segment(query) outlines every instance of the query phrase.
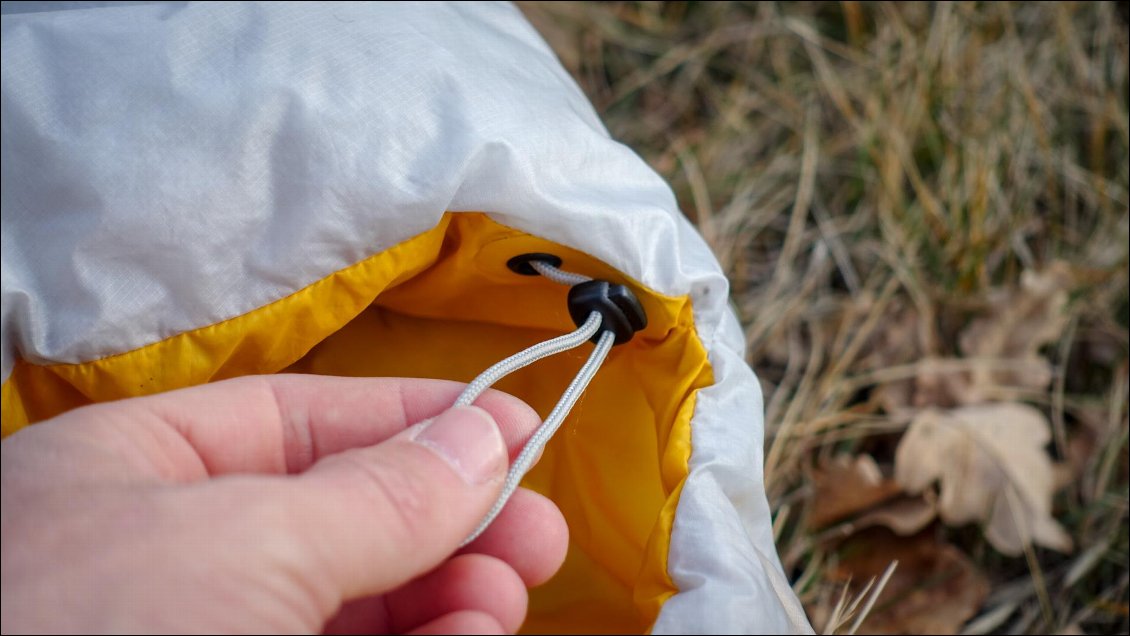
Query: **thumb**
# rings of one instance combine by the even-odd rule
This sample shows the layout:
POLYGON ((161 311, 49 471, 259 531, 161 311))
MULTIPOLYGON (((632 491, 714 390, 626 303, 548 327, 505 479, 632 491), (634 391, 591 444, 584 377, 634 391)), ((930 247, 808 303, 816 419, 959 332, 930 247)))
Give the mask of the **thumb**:
POLYGON ((325 457, 300 477, 308 508, 293 518, 300 540, 314 548, 331 584, 337 587, 343 600, 389 591, 437 566, 453 553, 487 512, 501 490, 508 463, 508 450, 495 420, 485 411, 474 406, 453 408, 428 421, 416 425, 377 445, 325 457))

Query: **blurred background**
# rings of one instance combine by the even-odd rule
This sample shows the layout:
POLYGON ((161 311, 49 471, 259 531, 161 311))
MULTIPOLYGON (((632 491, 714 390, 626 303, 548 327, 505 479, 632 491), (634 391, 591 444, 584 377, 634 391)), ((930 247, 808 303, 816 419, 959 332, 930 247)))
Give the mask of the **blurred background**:
POLYGON ((732 297, 748 338, 748 360, 762 380, 766 402, 766 480, 781 559, 818 633, 1128 633, 1128 592, 1128 166, 1129 162, 1127 3, 935 3, 528 2, 519 4, 586 92, 615 138, 631 147, 672 184, 682 209, 705 237, 731 280, 732 297))

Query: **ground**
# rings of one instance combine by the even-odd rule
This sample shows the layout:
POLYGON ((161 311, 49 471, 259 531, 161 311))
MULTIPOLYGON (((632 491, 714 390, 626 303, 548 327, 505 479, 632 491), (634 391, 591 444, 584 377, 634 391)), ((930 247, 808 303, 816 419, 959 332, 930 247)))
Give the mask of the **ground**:
POLYGON ((614 137, 631 147, 672 184, 684 213, 696 224, 725 269, 748 342, 748 360, 763 382, 766 398, 766 479, 782 561, 817 631, 900 633, 1125 633, 1130 630, 1128 598, 1128 253, 1130 249, 1127 3, 839 3, 555 2, 519 3, 588 95, 614 137))

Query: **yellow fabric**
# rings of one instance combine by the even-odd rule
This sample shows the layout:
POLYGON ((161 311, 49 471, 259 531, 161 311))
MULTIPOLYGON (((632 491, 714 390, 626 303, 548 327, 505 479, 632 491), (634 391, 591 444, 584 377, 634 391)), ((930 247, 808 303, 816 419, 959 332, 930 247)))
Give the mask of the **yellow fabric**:
MULTIPOLYGON (((84 364, 39 366, 20 361, 3 390, 3 434, 83 404, 157 392, 247 374, 287 371, 339 375, 431 377, 468 381, 492 363, 526 346, 573 328, 565 303, 567 289, 542 278, 518 276, 504 266, 512 255, 545 251, 563 257, 567 269, 631 285, 647 311, 650 325, 630 342, 615 349, 524 484, 552 498, 563 511, 571 531, 570 552, 560 575, 533 591, 527 632, 641 632, 651 627, 663 602, 676 591, 666 570, 672 523, 690 452, 690 424, 696 390, 713 382, 705 350, 694 331, 690 300, 655 294, 584 254, 497 224, 482 214, 448 214, 437 227, 250 313, 125 353, 84 364)), ((588 353, 584 349, 546 359, 503 380, 497 387, 524 399, 545 417, 588 353)))

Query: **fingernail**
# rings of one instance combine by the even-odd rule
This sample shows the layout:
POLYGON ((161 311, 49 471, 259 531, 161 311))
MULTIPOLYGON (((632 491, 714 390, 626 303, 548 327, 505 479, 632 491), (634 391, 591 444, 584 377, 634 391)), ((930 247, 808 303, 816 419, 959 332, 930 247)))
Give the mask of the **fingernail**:
POLYGON ((418 431, 413 441, 431 450, 451 466, 467 484, 476 485, 485 483, 503 474, 507 463, 507 450, 501 434, 495 421, 486 411, 474 406, 452 408, 433 419, 418 431))

